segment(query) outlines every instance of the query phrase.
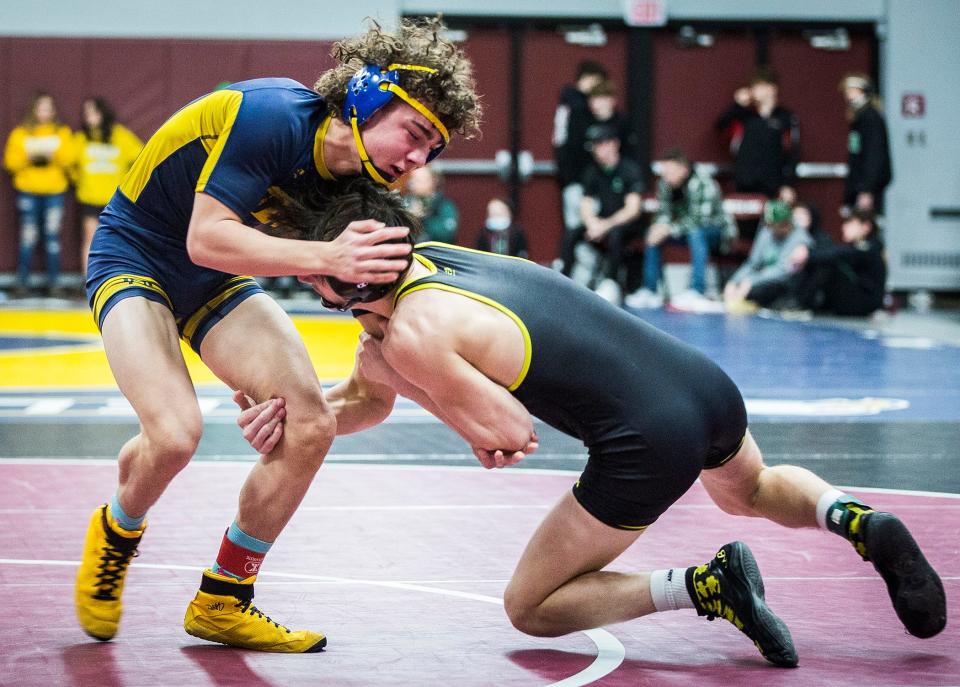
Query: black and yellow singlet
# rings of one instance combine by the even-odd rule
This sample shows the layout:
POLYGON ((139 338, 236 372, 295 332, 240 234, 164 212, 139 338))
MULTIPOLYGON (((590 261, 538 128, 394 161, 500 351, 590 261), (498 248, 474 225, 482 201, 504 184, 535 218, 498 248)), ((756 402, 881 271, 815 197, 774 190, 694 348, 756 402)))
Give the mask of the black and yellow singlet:
POLYGON ((604 300, 561 274, 524 260, 433 242, 417 245, 414 256, 432 273, 405 283, 397 292, 397 300, 420 289, 440 289, 460 293, 506 313, 518 324, 526 343, 526 359, 521 373, 509 389, 531 414, 561 431, 585 441, 591 460, 574 493, 591 513, 614 527, 637 528, 650 523, 692 483, 701 469, 720 464, 737 450, 746 430, 746 416, 741 395, 727 375, 701 352, 604 300), (582 492, 589 482, 594 485, 593 494, 582 492))

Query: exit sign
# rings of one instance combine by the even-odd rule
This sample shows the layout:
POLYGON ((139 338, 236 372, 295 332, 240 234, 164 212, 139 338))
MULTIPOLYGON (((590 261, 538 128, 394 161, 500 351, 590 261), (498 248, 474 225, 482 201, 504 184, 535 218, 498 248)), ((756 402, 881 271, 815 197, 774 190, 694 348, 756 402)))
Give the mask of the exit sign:
POLYGON ((639 27, 644 26, 664 26, 667 22, 666 0, 624 0, 624 11, 625 23, 629 26, 639 27))
POLYGON ((925 114, 925 99, 923 93, 903 93, 901 103, 901 113, 904 118, 923 118, 925 114))

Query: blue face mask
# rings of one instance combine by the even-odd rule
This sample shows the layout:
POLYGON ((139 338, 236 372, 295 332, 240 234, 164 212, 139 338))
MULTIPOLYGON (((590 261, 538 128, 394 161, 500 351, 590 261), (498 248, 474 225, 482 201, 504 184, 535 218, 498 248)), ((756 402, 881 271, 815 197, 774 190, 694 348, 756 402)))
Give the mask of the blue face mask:
POLYGON ((503 231, 509 228, 511 222, 509 218, 505 217, 488 217, 485 222, 485 226, 488 230, 495 231, 503 231))

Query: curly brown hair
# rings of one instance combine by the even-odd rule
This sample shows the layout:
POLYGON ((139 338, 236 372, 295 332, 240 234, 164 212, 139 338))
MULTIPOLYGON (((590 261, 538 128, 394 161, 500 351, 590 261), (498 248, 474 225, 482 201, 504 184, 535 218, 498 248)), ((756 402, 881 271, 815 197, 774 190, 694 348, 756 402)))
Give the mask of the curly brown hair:
POLYGON ((439 17, 416 19, 402 19, 395 33, 388 33, 375 21, 370 18, 371 28, 362 35, 335 43, 330 54, 341 64, 322 74, 313 87, 327 100, 331 115, 341 120, 348 82, 364 64, 374 64, 384 68, 391 64, 413 64, 437 69, 437 73, 400 70, 400 86, 413 97, 424 102, 449 130, 458 132, 467 139, 478 135, 482 108, 475 86, 471 62, 462 51, 440 36, 444 26, 439 17))

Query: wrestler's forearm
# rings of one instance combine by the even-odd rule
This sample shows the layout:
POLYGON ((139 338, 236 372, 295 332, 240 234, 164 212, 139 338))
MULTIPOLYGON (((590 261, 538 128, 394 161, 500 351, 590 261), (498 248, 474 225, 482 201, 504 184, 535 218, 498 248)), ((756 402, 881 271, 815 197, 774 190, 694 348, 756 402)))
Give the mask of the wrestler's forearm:
POLYGON ((326 399, 337 420, 337 436, 355 433, 379 424, 389 416, 395 402, 396 392, 387 386, 371 384, 362 385, 357 383, 355 379, 351 378, 336 385, 326 393, 326 399))
POLYGON ((243 274, 255 276, 276 276, 324 274, 332 263, 327 254, 336 249, 333 244, 273 237, 233 220, 223 219, 202 227, 192 227, 187 240, 188 253, 195 264, 231 274, 243 274))

